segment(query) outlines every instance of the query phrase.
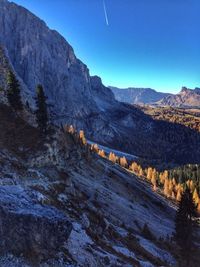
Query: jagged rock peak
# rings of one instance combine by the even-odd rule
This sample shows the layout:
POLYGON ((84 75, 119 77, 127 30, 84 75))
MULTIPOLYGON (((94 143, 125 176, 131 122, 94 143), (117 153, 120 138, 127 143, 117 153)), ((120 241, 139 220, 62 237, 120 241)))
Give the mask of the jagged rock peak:
POLYGON ((181 90, 181 92, 187 92, 189 89, 187 87, 183 86, 181 90))

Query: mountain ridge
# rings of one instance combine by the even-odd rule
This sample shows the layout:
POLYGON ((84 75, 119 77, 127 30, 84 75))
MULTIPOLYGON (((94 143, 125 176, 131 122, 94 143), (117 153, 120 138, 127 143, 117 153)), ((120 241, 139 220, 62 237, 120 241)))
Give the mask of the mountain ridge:
POLYGON ((109 87, 112 91, 114 94, 116 99, 121 102, 124 102, 132 104, 151 104, 160 100, 166 96, 172 95, 169 93, 158 92, 154 89, 148 88, 137 88, 133 87, 125 88, 120 88, 109 86, 109 87))
POLYGON ((190 89, 186 87, 182 87, 181 91, 178 94, 169 96, 166 97, 156 103, 159 106, 165 106, 180 107, 184 108, 193 107, 200 107, 200 88, 190 89))
POLYGON ((179 93, 175 94, 168 93, 158 92, 156 90, 149 88, 136 88, 132 87, 126 88, 120 88, 109 86, 110 90, 111 89, 115 96, 116 100, 126 103, 138 105, 148 105, 159 106, 159 107, 163 106, 180 107, 184 108, 195 107, 200 107, 200 88, 198 88, 190 89, 186 87, 182 87, 181 91, 179 93))

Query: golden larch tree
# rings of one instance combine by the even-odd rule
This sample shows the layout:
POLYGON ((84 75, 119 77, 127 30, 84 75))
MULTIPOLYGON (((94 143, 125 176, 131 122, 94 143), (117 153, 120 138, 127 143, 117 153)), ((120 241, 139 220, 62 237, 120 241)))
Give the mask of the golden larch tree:
POLYGON ((150 180, 152 179, 152 175, 153 171, 152 167, 148 167, 147 172, 147 179, 150 180))
POLYGON ((96 153, 98 153, 99 149, 98 145, 96 144, 92 144, 91 146, 91 150, 95 152, 96 153))
POLYGON ((133 172, 138 173, 139 172, 138 168, 138 164, 136 162, 132 162, 132 165, 131 163, 130 168, 133 172))
POLYGON ((193 193, 194 189, 195 191, 195 186, 193 180, 190 180, 190 185, 189 187, 193 193))
POLYGON ((197 206, 197 211, 200 215, 200 199, 197 206))
POLYGON ((168 171, 166 169, 163 173, 164 179, 168 179, 168 171))
POLYGON ((156 171, 157 170, 153 169, 151 177, 151 182, 154 187, 155 187, 157 182, 156 181, 157 173, 156 175, 156 171))
POLYGON ((128 164, 126 158, 124 156, 120 158, 120 164, 122 167, 127 168, 128 164))
POLYGON ((197 192, 197 191, 196 187, 193 193, 193 199, 196 205, 198 205, 199 201, 199 196, 197 192))
POLYGON ((109 156, 109 160, 113 162, 114 163, 116 163, 116 155, 112 152, 110 152, 109 156))
POLYGON ((164 179, 164 174, 161 172, 159 175, 159 180, 161 184, 164 184, 165 178, 164 179))
POLYGON ((144 176, 144 172, 141 166, 140 165, 139 172, 139 176, 142 177, 144 176))
POLYGON ((106 157, 104 150, 99 150, 98 153, 98 155, 104 158, 106 157))
POLYGON ((165 179, 164 186, 164 195, 168 197, 170 196, 169 187, 169 180, 167 179, 165 179))

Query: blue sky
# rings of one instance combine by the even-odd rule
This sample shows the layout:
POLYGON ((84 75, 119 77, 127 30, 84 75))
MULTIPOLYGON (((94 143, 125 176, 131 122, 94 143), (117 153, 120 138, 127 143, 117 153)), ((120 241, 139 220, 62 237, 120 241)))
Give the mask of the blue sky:
POLYGON ((15 0, 13 1, 27 8, 46 22, 49 27, 55 29, 60 32, 73 47, 77 56, 87 65, 92 75, 97 75, 101 77, 105 85, 110 85, 124 88, 127 87, 150 87, 161 91, 178 92, 183 85, 192 88, 200 86, 200 0, 105 0, 109 24, 106 23, 103 5, 103 0, 15 0))

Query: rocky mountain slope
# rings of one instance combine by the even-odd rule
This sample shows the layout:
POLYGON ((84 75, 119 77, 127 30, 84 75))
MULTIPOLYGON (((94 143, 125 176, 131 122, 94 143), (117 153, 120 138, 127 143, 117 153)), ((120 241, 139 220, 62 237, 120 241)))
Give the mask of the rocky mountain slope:
POLYGON ((160 100, 164 98, 165 97, 172 95, 168 93, 157 92, 156 90, 149 88, 128 88, 122 89, 110 86, 109 88, 111 89, 114 94, 116 99, 121 102, 125 102, 125 103, 141 105, 146 104, 151 104, 160 100))
POLYGON ((176 251, 168 238, 172 234, 174 227, 174 221, 175 207, 161 196, 153 192, 148 184, 120 167, 90 152, 87 147, 82 145, 74 136, 56 127, 46 140, 41 139, 36 129, 18 117, 14 117, 12 110, 4 105, 0 105, 0 206, 1 220, 0 265, 14 267, 18 266, 23 267, 38 266, 42 267, 53 266, 67 267, 90 266, 142 266, 175 266, 177 258, 176 251))
POLYGON ((167 96, 161 100, 156 103, 157 105, 162 106, 168 106, 185 108, 189 108, 194 107, 192 108, 198 107, 199 109, 200 105, 200 88, 195 88, 194 90, 183 87, 179 94, 168 96, 167 96))
POLYGON ((34 111, 34 102, 33 98, 37 84, 42 84, 48 99, 52 121, 58 125, 67 123, 75 125, 77 129, 82 129, 85 131, 87 138, 100 144, 115 148, 155 162, 159 161, 169 164, 196 163, 200 162, 200 135, 179 125, 162 122, 157 122, 137 108, 125 103, 121 103, 116 100, 111 90, 103 85, 100 78, 96 76, 91 77, 87 66, 77 59, 72 48, 64 38, 54 30, 50 30, 43 21, 22 7, 4 0, 0 0, 0 44, 1 48, 0 55, 0 74, 1 102, 6 103, 5 93, 6 91, 6 76, 8 69, 12 69, 20 82, 24 103, 28 101, 30 108, 34 111))
POLYGON ((155 106, 168 106, 175 107, 188 108, 192 108, 199 107, 200 105, 200 90, 199 88, 191 89, 184 87, 182 89, 178 94, 173 94, 157 92, 155 90, 148 88, 131 88, 121 89, 114 87, 108 87, 111 89, 115 96, 115 97, 118 101, 132 104, 141 105, 147 104, 155 106))

